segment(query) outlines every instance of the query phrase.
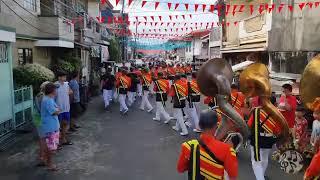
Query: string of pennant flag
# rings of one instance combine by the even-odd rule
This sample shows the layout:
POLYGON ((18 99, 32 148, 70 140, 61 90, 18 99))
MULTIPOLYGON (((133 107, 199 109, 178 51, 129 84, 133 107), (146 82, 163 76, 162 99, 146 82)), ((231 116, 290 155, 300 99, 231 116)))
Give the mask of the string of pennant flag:
MULTIPOLYGON (((145 7, 148 4, 154 4, 154 8, 156 11, 160 4, 166 4, 168 8, 168 10, 178 10, 179 7, 182 6, 184 7, 186 11, 193 11, 197 12, 201 8, 203 12, 207 11, 211 12, 218 11, 218 16, 220 16, 223 11, 221 10, 225 10, 226 15, 230 14, 235 15, 236 13, 240 13, 244 11, 246 8, 250 10, 251 14, 252 13, 256 10, 258 10, 261 14, 264 10, 265 11, 271 12, 276 10, 279 13, 286 8, 290 11, 292 12, 295 7, 297 7, 301 10, 302 10, 307 7, 311 8, 310 9, 319 7, 320 3, 320 1, 316 1, 302 2, 291 4, 281 3, 274 3, 268 4, 270 3, 242 4, 234 4, 218 5, 210 4, 202 3, 204 4, 188 3, 182 3, 164 2, 147 0, 143 0, 142 2, 141 0, 141 8, 145 7)), ((132 2, 137 0, 128 0, 128 6, 131 6, 132 2)), ((120 0, 114 0, 117 7, 118 3, 119 5, 120 0)), ((103 4, 108 0, 101 0, 102 5, 103 4)))

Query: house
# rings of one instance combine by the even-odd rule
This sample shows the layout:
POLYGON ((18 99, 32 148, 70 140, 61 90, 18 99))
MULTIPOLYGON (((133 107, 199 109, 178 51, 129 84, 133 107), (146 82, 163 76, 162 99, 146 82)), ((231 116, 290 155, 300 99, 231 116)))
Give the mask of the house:
MULTIPOLYGON (((207 58, 208 54, 207 52, 204 52, 204 54, 201 54, 201 51, 202 47, 205 49, 208 49, 208 36, 207 36, 210 32, 210 30, 195 30, 197 31, 193 31, 187 35, 186 34, 186 38, 190 38, 192 39, 191 46, 186 47, 185 49, 185 53, 186 61, 189 62, 190 62, 202 61, 207 60, 202 58, 207 58), (201 37, 202 37, 206 38, 204 40, 205 46, 203 47, 203 43, 201 37)), ((208 50, 204 50, 206 51, 208 50)))
POLYGON ((238 21, 238 25, 223 26, 222 44, 221 49, 222 56, 228 60, 233 65, 238 64, 247 60, 257 60, 268 65, 270 72, 281 73, 288 73, 301 74, 308 61, 320 50, 320 37, 318 34, 318 26, 320 23, 319 12, 320 14, 320 8, 315 8, 311 9, 306 6, 302 11, 298 5, 306 1, 300 0, 284 0, 280 2, 286 5, 293 5, 293 12, 290 12, 285 6, 280 14, 278 11, 279 1, 273 0, 253 0, 249 2, 237 0, 221 0, 218 2, 222 5, 226 4, 235 5, 243 4, 247 7, 251 4, 254 5, 255 10, 251 15, 250 8, 245 8, 242 13, 238 13, 234 16, 230 15, 220 17, 220 21, 223 20, 232 24, 238 21), (268 12, 265 10, 259 13, 260 4, 267 4, 276 4, 275 10, 268 12))
POLYGON ((221 38, 222 32, 221 34, 221 29, 220 27, 216 27, 212 29, 209 35, 209 59, 217 58, 221 58, 221 54, 220 50, 221 46, 221 38))

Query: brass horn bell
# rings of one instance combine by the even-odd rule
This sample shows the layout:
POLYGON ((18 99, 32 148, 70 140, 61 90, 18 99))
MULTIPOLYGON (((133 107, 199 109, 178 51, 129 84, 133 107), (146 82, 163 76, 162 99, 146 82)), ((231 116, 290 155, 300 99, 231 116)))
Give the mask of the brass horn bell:
POLYGON ((210 60, 203 64, 198 72, 197 76, 197 80, 199 88, 202 94, 211 97, 215 97, 217 101, 220 110, 228 117, 224 117, 221 124, 216 132, 216 138, 219 140, 226 138, 230 130, 238 128, 245 140, 248 136, 249 132, 246 124, 242 118, 229 103, 227 98, 231 93, 231 84, 233 76, 232 66, 223 59, 219 58, 215 58, 210 60), (227 121, 231 120, 235 127, 231 127, 227 121))
POLYGON ((300 92, 301 98, 304 104, 307 108, 311 109, 311 105, 316 98, 320 96, 320 54, 319 54, 310 61, 303 72, 300 84, 300 92))

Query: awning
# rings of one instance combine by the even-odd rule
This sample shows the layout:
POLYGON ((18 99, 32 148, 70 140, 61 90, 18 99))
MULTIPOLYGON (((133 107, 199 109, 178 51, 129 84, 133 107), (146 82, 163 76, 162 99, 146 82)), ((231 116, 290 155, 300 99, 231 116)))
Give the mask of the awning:
POLYGON ((291 84, 293 88, 292 93, 292 94, 297 95, 301 94, 300 93, 299 90, 299 83, 297 83, 298 82, 300 81, 301 77, 301 75, 300 74, 286 73, 277 73, 274 72, 270 73, 270 82, 272 86, 272 91, 276 92, 277 94, 281 94, 282 92, 282 85, 287 84, 291 84), (293 82, 292 80, 296 80, 296 82, 296 83, 293 82))
POLYGON ((14 32, 12 32, 4 30, 0 30, 0 41, 11 42, 16 42, 16 33, 14 32))
POLYGON ((254 63, 253 61, 246 61, 242 62, 233 66, 232 65, 232 69, 234 72, 245 69, 246 67, 254 63))
POLYGON ((74 48, 74 42, 61 40, 37 40, 35 44, 35 46, 40 47, 59 47, 70 48, 74 48))

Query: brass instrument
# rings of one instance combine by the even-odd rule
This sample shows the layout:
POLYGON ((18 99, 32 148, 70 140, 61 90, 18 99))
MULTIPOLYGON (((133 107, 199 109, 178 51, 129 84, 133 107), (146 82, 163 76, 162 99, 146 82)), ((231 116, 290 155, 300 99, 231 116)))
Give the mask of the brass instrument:
POLYGON ((248 97, 252 97, 259 96, 261 104, 263 110, 271 116, 281 127, 281 134, 278 136, 283 140, 289 137, 289 128, 287 123, 284 117, 283 116, 275 106, 270 102, 271 90, 271 86, 269 80, 269 72, 267 68, 264 64, 260 63, 254 63, 246 68, 240 75, 240 90, 248 97))
POLYGON ((300 92, 301 98, 305 106, 309 109, 311 109, 311 105, 317 97, 320 97, 320 54, 319 54, 310 61, 303 72, 300 84, 300 92))
POLYGON ((221 125, 218 128, 215 135, 218 140, 225 140, 228 135, 232 130, 239 129, 243 139, 247 139, 249 132, 248 128, 245 122, 235 109, 230 105, 227 98, 231 93, 231 84, 233 76, 233 72, 231 67, 229 63, 228 63, 223 59, 219 58, 215 58, 210 60, 203 64, 198 72, 197 80, 199 87, 201 93, 207 96, 216 98, 218 105, 220 109, 223 113, 221 125))

